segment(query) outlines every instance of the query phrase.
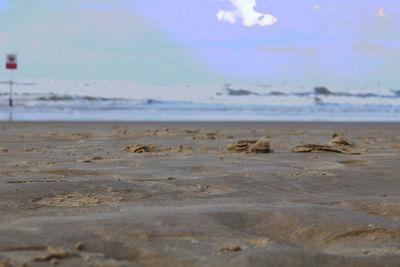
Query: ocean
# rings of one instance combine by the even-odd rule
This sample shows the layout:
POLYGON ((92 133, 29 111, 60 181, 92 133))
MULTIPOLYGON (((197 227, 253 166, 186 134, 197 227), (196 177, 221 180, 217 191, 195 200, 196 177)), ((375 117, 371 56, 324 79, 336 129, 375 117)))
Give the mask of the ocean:
POLYGON ((7 121, 11 120, 16 121, 338 121, 351 122, 355 121, 366 122, 371 121, 400 122, 400 89, 392 88, 347 88, 284 86, 232 84, 212 84, 204 85, 194 84, 172 85, 148 85, 127 81, 107 80, 103 81, 19 80, 13 84, 13 108, 8 107, 9 91, 9 81, 0 81, 0 121, 7 121))

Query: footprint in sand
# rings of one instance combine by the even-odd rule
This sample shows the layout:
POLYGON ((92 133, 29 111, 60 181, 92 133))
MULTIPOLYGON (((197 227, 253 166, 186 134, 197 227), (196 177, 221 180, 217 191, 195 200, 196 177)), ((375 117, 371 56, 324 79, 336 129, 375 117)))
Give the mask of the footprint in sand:
POLYGON ((214 185, 208 184, 204 185, 200 184, 192 184, 188 185, 178 185, 177 188, 178 190, 182 190, 185 192, 200 194, 205 195, 217 195, 230 193, 235 191, 235 190, 229 187, 221 185, 214 185))
POLYGON ((295 172, 292 172, 288 175, 291 177, 295 177, 299 176, 303 177, 310 176, 337 176, 336 174, 328 172, 316 171, 299 171, 295 172))

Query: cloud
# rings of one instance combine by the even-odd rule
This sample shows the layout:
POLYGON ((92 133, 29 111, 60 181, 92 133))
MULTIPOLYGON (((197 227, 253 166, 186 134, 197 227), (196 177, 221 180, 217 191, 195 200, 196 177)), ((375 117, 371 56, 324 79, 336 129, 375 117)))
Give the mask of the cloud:
POLYGON ((391 58, 400 56, 400 50, 396 49, 387 48, 382 44, 377 43, 367 40, 364 40, 357 42, 352 45, 352 50, 357 51, 361 53, 380 57, 387 57, 391 58))
POLYGON ((389 15, 385 13, 385 7, 380 7, 382 8, 379 8, 377 12, 377 16, 383 18, 387 18, 391 17, 389 15))
POLYGON ((259 50, 267 52, 278 53, 297 53, 299 50, 300 49, 296 46, 262 46, 258 48, 260 49, 259 50))
POLYGON ((311 47, 300 47, 294 45, 290 46, 261 46, 257 48, 261 51, 276 54, 298 54, 307 57, 314 57, 315 55, 315 48, 311 47))
POLYGON ((228 11, 224 10, 220 10, 217 15, 217 19, 221 21, 226 21, 234 25, 240 17, 243 21, 243 25, 249 27, 257 25, 262 26, 270 26, 276 23, 278 19, 274 16, 269 14, 265 14, 258 12, 254 10, 255 6, 257 5, 256 0, 229 0, 235 7, 237 9, 228 11))

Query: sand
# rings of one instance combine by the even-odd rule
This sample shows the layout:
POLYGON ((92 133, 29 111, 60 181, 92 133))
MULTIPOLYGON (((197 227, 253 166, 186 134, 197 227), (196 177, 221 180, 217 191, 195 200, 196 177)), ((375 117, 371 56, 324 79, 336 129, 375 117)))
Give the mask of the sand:
POLYGON ((159 123, 85 123, 0 123, 0 266, 46 266, 53 264, 60 266, 400 266, 400 124, 380 123, 159 123), (313 145, 310 151, 293 152, 305 145, 313 145), (249 149, 260 140, 256 149, 249 149))

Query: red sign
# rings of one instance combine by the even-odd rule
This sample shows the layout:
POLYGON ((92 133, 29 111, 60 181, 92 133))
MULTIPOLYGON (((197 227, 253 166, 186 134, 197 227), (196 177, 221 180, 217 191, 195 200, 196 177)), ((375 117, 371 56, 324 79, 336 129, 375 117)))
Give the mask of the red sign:
POLYGON ((7 57, 6 65, 6 69, 17 69, 17 55, 13 54, 8 54, 7 57))

